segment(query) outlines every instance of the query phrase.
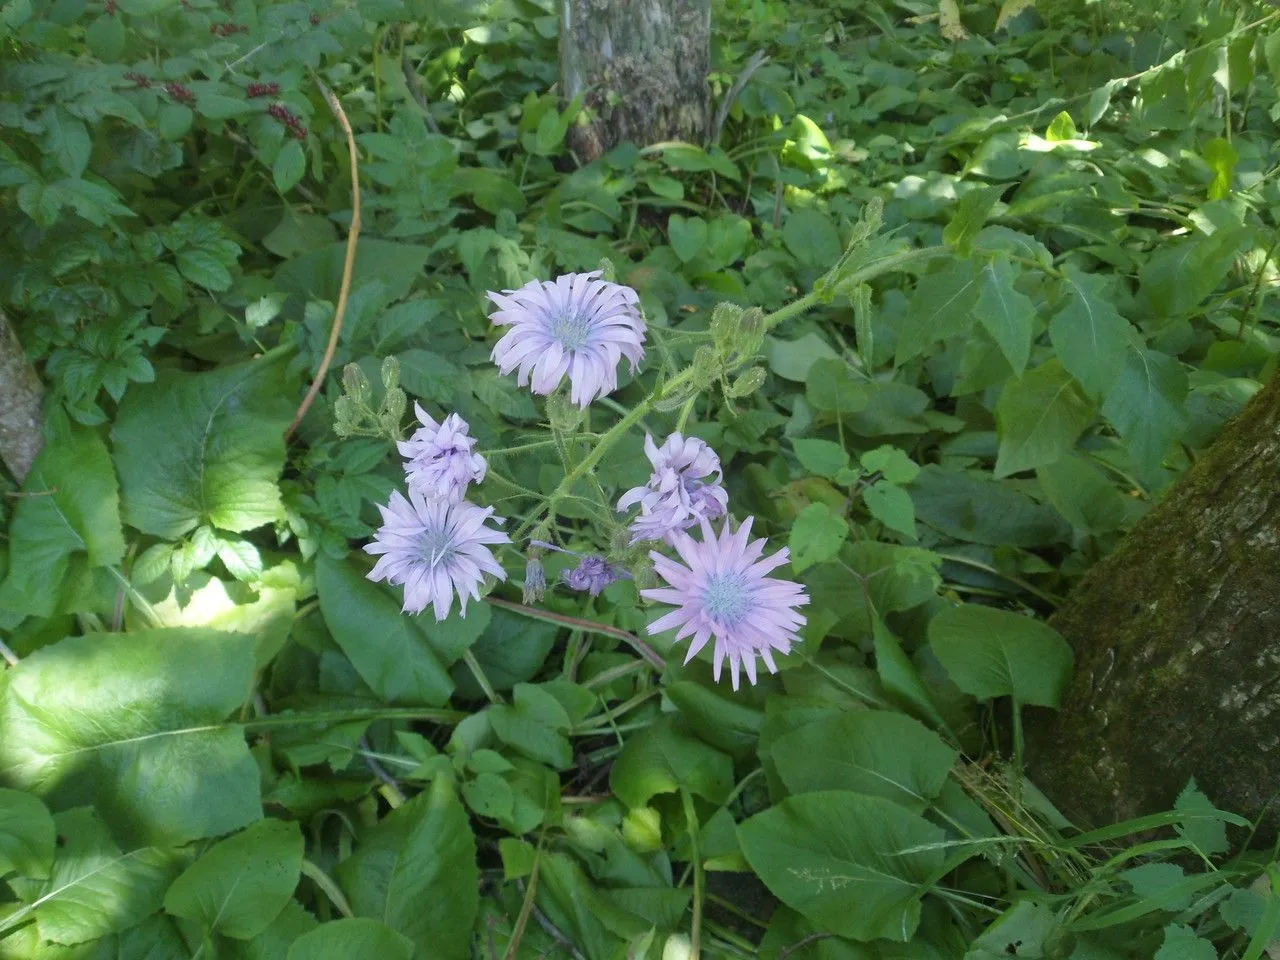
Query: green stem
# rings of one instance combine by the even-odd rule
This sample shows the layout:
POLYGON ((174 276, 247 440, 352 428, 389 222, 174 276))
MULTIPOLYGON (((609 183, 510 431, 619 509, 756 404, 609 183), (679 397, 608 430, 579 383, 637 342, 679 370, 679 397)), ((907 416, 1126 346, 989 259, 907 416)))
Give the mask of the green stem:
POLYGON ((551 440, 541 440, 518 445, 479 452, 486 457, 491 457, 522 452, 529 450, 542 448, 554 445, 555 441, 551 440))
POLYGON ((354 916, 352 908, 341 890, 334 881, 314 862, 304 858, 301 867, 301 873, 313 881, 325 894, 343 916, 349 918, 354 916))
POLYGON ((475 679, 489 701, 493 704, 501 704, 502 700, 489 680, 482 667, 469 648, 463 652, 463 659, 475 679))
MULTIPOLYGON (((469 715, 464 712, 438 709, 409 707, 405 708, 358 708, 346 710, 323 711, 311 713, 279 714, 262 717, 234 724, 247 730, 284 726, 295 726, 313 724, 328 724, 366 720, 371 722, 388 719, 420 720, 448 725, 459 723, 469 715)), ((217 724, 207 729, 218 729, 217 724)))
POLYGON ((147 600, 140 593, 123 573, 113 566, 106 567, 119 583, 126 593, 148 622, 151 627, 156 628, 164 626, 162 619, 147 600))
POLYGON ((621 640, 629 645, 645 659, 657 672, 662 673, 666 667, 666 660, 645 641, 636 635, 621 629, 586 619, 553 613, 542 609, 489 596, 486 601, 493 605, 530 618, 621 640))
POLYGON ((700 954, 703 901, 703 889, 704 878, 699 846, 699 823, 690 792, 682 788, 681 792, 684 810, 690 837, 694 872, 693 881, 692 904, 691 945, 689 960, 699 960, 700 954))

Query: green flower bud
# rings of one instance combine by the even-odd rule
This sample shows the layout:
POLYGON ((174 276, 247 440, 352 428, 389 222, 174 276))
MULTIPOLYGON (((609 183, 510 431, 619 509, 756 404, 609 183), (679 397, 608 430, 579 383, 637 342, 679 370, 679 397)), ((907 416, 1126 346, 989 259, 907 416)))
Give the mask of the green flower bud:
POLYGON ((381 380, 385 391, 390 391, 398 387, 400 374, 400 364, 397 357, 393 355, 388 355, 383 361, 381 368, 381 380))
POLYGON ((546 411, 553 430, 562 434, 570 434, 577 430, 581 425, 584 419, 585 411, 573 404, 565 394, 558 392, 548 397, 546 403, 546 411))
POLYGON ((733 348, 733 343, 739 330, 744 312, 743 308, 729 302, 720 302, 713 310, 709 326, 716 345, 725 353, 730 352, 733 348))
POLYGON ((720 373, 721 363, 716 351, 711 347, 703 345, 696 350, 693 361, 693 381, 695 385, 695 389, 701 391, 716 381, 720 373))
POLYGON ((616 270, 612 261, 608 258, 602 258, 599 263, 598 269, 602 272, 601 280, 612 283, 616 282, 616 270))
POLYGON ((344 392, 358 405, 367 405, 371 394, 371 388, 367 377, 356 363, 350 363, 345 366, 343 373, 344 392))
POLYGON ((738 377, 728 389, 727 394, 730 398, 741 398, 749 396, 758 390, 765 382, 767 375, 765 370, 761 367, 755 367, 738 377))
POLYGON ((401 425, 407 404, 407 397, 404 391, 398 387, 387 392, 380 419, 384 432, 393 439, 400 438, 401 425))
POLYGON ((641 854, 654 852, 662 848, 661 815, 655 808, 645 806, 634 809, 626 814, 622 824, 622 834, 624 842, 634 851, 641 854))

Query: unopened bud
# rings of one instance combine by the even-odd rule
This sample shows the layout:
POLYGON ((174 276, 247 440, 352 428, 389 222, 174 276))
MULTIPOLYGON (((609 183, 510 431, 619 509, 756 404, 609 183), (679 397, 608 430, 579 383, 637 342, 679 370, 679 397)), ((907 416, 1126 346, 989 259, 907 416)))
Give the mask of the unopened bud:
POLYGON ((384 407, 380 419, 386 434, 399 439, 401 425, 407 404, 407 398, 405 392, 398 387, 387 392, 384 401, 384 407))
POLYGON ((756 367, 739 376, 728 389, 727 393, 730 398, 741 398, 746 397, 754 393, 764 384, 767 375, 765 370, 761 367, 756 367))
POLYGON ((729 352, 737 335, 744 312, 743 308, 729 302, 720 302, 713 310, 709 327, 716 344, 724 352, 729 352))
POLYGON ((602 258, 599 263, 598 268, 602 274, 601 279, 611 283, 616 282, 616 270, 612 261, 608 258, 602 258))
POLYGON ((381 379, 384 390, 388 392, 399 387, 400 365, 398 358, 393 355, 389 355, 382 361, 381 372, 381 379))
POLYGON ((546 410, 550 424, 555 431, 562 434, 573 433, 582 423, 586 412, 570 401, 568 397, 561 393, 555 393, 548 397, 546 404, 546 410))
POLYGON ((343 373, 344 392, 358 405, 364 405, 368 403, 370 396, 370 384, 366 376, 357 363, 350 363, 345 366, 343 373))
POLYGON ((545 569, 540 558, 542 551, 535 547, 530 549, 526 564, 523 591, 523 602, 527 604, 538 603, 544 599, 546 588, 546 578, 545 569))
POLYGON ((720 364, 716 352, 713 348, 703 345, 696 350, 693 360, 693 380, 698 390, 704 389, 715 381, 718 377, 720 364))
POLYGON ((336 399, 334 408, 336 425, 348 428, 354 425, 357 415, 356 402, 350 397, 345 395, 336 399))

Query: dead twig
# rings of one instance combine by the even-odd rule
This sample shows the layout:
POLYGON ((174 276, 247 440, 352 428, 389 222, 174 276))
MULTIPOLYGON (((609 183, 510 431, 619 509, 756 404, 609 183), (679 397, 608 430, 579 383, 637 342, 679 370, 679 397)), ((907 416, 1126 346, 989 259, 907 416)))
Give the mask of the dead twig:
POLYGON ((284 433, 286 441, 290 438, 306 414, 323 385, 337 347, 348 303, 354 270, 358 238, 361 227, 361 207, 357 149, 352 128, 337 96, 317 77, 316 81, 329 107, 345 133, 349 150, 352 186, 352 215, 348 237, 339 297, 332 322, 329 340, 318 371, 292 422, 284 433))
POLYGON ((421 81, 407 51, 403 50, 401 56, 401 63, 403 75, 408 89, 413 98, 424 114, 425 120, 432 133, 442 136, 442 131, 430 109, 430 102, 421 85, 421 81))

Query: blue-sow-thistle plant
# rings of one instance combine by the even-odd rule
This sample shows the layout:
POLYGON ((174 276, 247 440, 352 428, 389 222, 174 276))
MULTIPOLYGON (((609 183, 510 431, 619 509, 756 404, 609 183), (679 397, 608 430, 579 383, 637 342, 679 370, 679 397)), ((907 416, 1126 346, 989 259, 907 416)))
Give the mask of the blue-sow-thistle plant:
MULTIPOLYGON (((546 397, 552 440, 566 462, 566 473, 553 491, 540 499, 510 536, 486 525, 495 512, 464 499, 469 486, 484 481, 489 468, 463 418, 452 412, 439 422, 415 405, 420 427, 397 447, 404 457, 409 499, 397 492, 381 510, 385 522, 365 551, 382 555, 368 577, 404 586, 404 612, 419 613, 431 606, 438 620, 447 617, 456 593, 464 615, 468 599, 479 599, 486 575, 506 579, 490 547, 513 542, 526 548, 525 603, 541 601, 547 587, 541 556, 548 550, 573 554, 580 562, 560 577, 565 587, 595 595, 619 578, 635 578, 646 600, 675 607, 648 626, 650 635, 676 630, 676 641, 689 639, 686 663, 712 642, 714 677, 719 681, 726 661, 735 691, 743 674, 754 685, 759 661, 776 673, 775 654, 788 654, 806 620, 799 610, 810 600, 801 584, 770 575, 790 559, 785 548, 765 558, 766 540, 751 537, 754 517, 738 525, 730 514, 720 458, 707 443, 682 432, 697 397, 719 384, 727 399, 744 396, 759 386, 763 371, 743 369, 754 360, 767 329, 873 276, 937 251, 900 251, 894 241, 883 241, 870 257, 864 249, 871 230, 861 229, 840 264, 810 294, 770 315, 722 303, 712 314, 708 344, 697 348, 691 366, 664 380, 594 442, 582 460, 570 466, 565 443, 589 405, 618 388, 618 366, 625 358, 634 374, 645 356, 646 330, 636 291, 605 278, 605 270, 567 275, 487 296, 498 308, 489 319, 506 330, 491 353, 502 374, 516 373, 518 384, 546 397), (652 468, 649 478, 621 495, 615 509, 624 514, 638 507, 625 532, 615 526, 599 532, 599 540, 613 545, 608 555, 575 553, 549 541, 559 506, 623 436, 653 411, 678 411, 678 427, 660 446, 647 434, 644 447, 652 468), (648 542, 661 548, 648 551, 651 568, 634 546, 648 542)), ((346 429, 376 416, 348 404, 341 417, 346 429)), ((603 523, 608 527, 613 505, 601 501, 603 523)), ((866 222, 879 225, 878 209, 868 209, 866 222)))

